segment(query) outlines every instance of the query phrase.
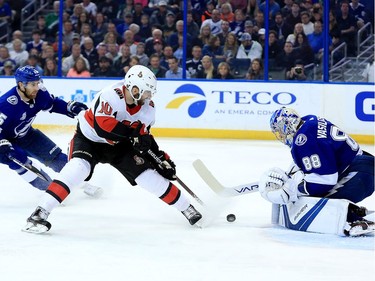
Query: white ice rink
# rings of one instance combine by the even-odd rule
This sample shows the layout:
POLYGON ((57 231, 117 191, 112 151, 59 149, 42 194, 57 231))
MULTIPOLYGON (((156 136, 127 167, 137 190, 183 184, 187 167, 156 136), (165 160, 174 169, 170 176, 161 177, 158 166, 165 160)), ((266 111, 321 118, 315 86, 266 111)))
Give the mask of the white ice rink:
MULTIPOLYGON (((41 235, 28 234, 20 231, 26 219, 34 210, 42 193, 30 187, 3 165, 0 166, 1 183, 0 208, 0 281, 79 281, 120 281, 187 281, 292 280, 314 281, 321 280, 334 281, 375 280, 374 237, 349 238, 292 231, 270 225, 271 205, 255 193, 225 200, 214 195, 196 173, 191 164, 195 159, 200 158, 224 185, 234 186, 257 180, 263 171, 274 166, 288 168, 291 159, 287 148, 275 140, 271 142, 222 140, 172 139, 159 139, 160 147, 169 153, 176 164, 179 177, 206 202, 219 206, 217 216, 208 227, 200 229, 191 226, 180 213, 145 191, 137 187, 131 187, 117 171, 106 165, 98 166, 91 182, 106 189, 102 199, 90 199, 80 190, 74 191, 67 200, 65 207, 56 208, 49 218, 53 228, 48 233, 41 235), (238 217, 234 223, 227 222, 225 218, 228 213, 233 213, 238 217)), ((71 136, 52 134, 52 138, 64 149, 71 136)), ((375 209, 375 194, 362 203, 370 209, 375 209)), ((373 154, 373 146, 362 146, 373 154)))

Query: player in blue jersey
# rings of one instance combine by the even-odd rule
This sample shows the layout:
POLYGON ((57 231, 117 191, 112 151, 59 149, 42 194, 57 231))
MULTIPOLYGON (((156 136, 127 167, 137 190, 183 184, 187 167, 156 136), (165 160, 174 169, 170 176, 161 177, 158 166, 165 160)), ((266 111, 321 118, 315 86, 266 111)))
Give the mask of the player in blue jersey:
POLYGON ((67 162, 67 156, 55 143, 39 130, 32 127, 32 124, 37 114, 41 111, 47 111, 62 114, 73 118, 82 110, 88 109, 85 104, 75 101, 66 102, 52 95, 44 88, 40 74, 34 67, 27 65, 16 70, 15 79, 17 85, 0 97, 0 163, 8 165, 10 169, 15 171, 24 179, 37 189, 46 190, 49 184, 52 180, 42 169, 40 172, 48 181, 43 180, 31 171, 25 168, 30 164, 35 165, 31 158, 36 159, 57 172, 61 170, 67 162))
MULTIPOLYGON (((345 234, 349 235, 364 234, 375 230, 373 222, 363 219, 366 214, 366 209, 355 204, 372 195, 374 191, 374 156, 362 150, 357 142, 331 122, 321 117, 310 115, 302 117, 293 109, 283 107, 273 113, 270 122, 271 130, 280 141, 290 147, 294 164, 290 171, 298 171, 299 177, 293 177, 290 172, 285 172, 278 168, 272 168, 263 175, 258 186, 262 196, 273 203, 290 206, 302 198, 309 201, 306 197, 318 198, 316 202, 327 204, 328 200, 334 199, 345 200, 347 207, 345 234), (322 197, 327 201, 321 201, 322 197)), ((290 211, 284 206, 284 212, 290 211)), ((307 211, 309 207, 301 212, 307 211)))

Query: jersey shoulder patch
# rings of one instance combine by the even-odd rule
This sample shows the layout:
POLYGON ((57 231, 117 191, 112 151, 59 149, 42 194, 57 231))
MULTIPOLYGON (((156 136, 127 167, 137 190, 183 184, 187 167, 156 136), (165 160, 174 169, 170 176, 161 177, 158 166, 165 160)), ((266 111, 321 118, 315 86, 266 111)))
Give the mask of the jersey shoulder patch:
POLYGON ((124 97, 123 91, 119 88, 115 88, 112 90, 114 90, 117 95, 118 95, 120 99, 123 99, 124 97))
POLYGON ((300 146, 304 145, 307 141, 307 136, 305 134, 301 133, 300 134, 299 133, 295 139, 295 145, 300 146))
POLYGON ((7 102, 11 104, 12 105, 16 105, 18 102, 18 97, 15 95, 11 95, 13 96, 9 96, 7 99, 7 102))

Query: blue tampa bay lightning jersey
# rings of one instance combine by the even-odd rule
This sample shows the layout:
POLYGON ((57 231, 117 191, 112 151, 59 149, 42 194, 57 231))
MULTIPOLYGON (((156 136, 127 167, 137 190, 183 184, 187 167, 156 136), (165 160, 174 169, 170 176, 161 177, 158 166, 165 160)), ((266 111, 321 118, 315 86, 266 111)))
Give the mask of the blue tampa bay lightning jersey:
POLYGON ((5 139, 10 140, 23 137, 29 130, 38 112, 43 111, 49 111, 67 115, 67 103, 59 98, 56 98, 44 89, 39 89, 39 90, 35 99, 28 102, 23 101, 17 91, 17 87, 14 87, 0 97, 0 139, 5 139))
POLYGON ((294 162, 305 173, 306 191, 312 196, 323 196, 337 183, 338 177, 352 162, 356 155, 362 153, 358 143, 332 123, 325 119, 314 115, 309 115, 302 118, 304 123, 299 129, 294 137, 291 151, 294 162))

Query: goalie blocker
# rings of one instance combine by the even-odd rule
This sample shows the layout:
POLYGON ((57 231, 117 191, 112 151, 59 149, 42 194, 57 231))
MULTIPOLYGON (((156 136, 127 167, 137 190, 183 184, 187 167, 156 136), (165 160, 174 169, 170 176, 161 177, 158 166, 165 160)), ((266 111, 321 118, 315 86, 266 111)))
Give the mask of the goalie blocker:
POLYGON ((364 207, 360 207, 345 199, 334 199, 310 197, 300 197, 297 201, 282 205, 272 203, 272 223, 294 230, 328 234, 335 234, 341 236, 358 236, 373 233, 375 229, 374 223, 363 218, 367 215, 367 211, 364 207))

